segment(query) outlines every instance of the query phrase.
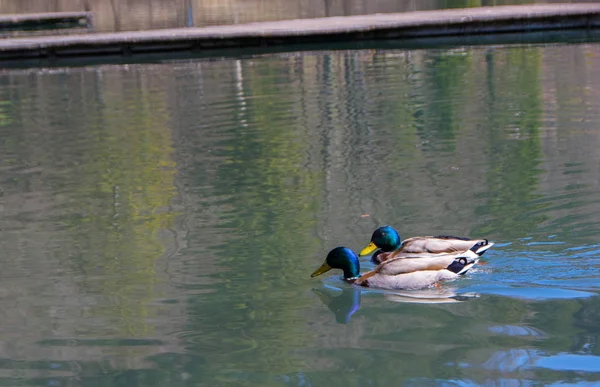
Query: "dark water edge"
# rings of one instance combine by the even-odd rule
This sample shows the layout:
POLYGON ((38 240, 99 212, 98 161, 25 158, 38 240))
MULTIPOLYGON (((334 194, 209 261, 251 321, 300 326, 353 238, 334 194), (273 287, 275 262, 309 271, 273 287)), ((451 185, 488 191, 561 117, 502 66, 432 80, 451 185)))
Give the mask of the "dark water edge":
POLYGON ((218 60, 231 58, 244 59, 256 57, 261 55, 284 54, 296 55, 309 51, 379 50, 394 49, 406 50, 429 49, 449 49, 455 47, 502 45, 553 44, 561 44, 592 43, 600 40, 600 30, 592 29, 576 29, 570 30, 515 33, 502 33, 483 35, 457 36, 385 40, 373 40, 346 42, 327 41, 321 44, 290 44, 275 46, 239 48, 230 48, 191 50, 181 50, 176 46, 172 50, 154 53, 143 53, 111 55, 82 55, 70 57, 4 59, 0 60, 0 69, 76 67, 106 64, 153 64, 199 60, 203 59, 218 60))

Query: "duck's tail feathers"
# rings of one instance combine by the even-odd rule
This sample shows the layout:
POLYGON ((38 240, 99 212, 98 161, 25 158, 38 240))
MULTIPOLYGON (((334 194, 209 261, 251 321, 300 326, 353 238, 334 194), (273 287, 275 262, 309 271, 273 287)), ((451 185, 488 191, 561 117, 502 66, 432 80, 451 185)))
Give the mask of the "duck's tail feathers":
POLYGON ((468 261, 466 258, 462 257, 454 260, 446 269, 458 275, 463 275, 467 273, 479 260, 479 259, 468 261))
POLYGON ((485 239, 470 247, 470 251, 471 251, 479 256, 482 256, 488 249, 494 245, 495 244, 487 241, 489 240, 485 239))

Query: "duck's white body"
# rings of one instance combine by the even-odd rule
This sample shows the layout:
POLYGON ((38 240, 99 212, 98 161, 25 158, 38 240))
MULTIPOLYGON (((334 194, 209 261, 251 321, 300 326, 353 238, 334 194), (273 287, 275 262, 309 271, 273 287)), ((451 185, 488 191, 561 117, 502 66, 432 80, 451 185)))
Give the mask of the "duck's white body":
POLYGON ((439 260, 435 259, 421 258, 408 259, 406 258, 397 258, 384 262, 379 265, 372 271, 368 272, 356 279, 349 281, 360 286, 397 290, 422 289, 433 285, 439 282, 453 280, 458 278, 476 264, 478 260, 476 259, 466 264, 462 262, 459 263, 460 270, 451 271, 447 268, 457 261, 451 261, 449 265, 439 269, 439 260))

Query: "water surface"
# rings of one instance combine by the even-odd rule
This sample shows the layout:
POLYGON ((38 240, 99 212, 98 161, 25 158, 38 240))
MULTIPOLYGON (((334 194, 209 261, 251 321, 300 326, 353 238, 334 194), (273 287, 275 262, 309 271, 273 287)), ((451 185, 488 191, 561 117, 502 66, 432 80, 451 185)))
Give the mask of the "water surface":
POLYGON ((0 75, 0 243, 2 250, 0 384, 36 386, 192 386, 241 385, 346 386, 350 385, 473 386, 595 385, 600 379, 599 319, 600 151, 600 88, 597 44, 554 45, 411 50, 353 50, 297 53, 224 60, 175 61, 159 64, 3 71, 0 75), (332 247, 342 244, 357 250, 366 244, 375 226, 392 223, 404 237, 422 234, 452 234, 488 238, 498 244, 485 254, 485 262, 461 280, 421 292, 366 291, 346 286, 336 273, 312 279, 308 277, 332 247))

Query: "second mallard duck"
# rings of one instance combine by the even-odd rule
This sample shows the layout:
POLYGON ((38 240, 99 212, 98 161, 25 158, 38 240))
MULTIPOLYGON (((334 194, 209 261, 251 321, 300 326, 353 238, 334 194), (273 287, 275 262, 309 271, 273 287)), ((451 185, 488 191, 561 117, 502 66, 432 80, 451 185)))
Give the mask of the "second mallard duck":
POLYGON ((414 237, 401 241, 400 237, 396 230, 390 226, 382 226, 375 230, 371 238, 370 244, 360 252, 359 256, 367 255, 380 248, 371 258, 374 263, 379 264, 388 260, 398 258, 414 258, 415 263, 414 270, 422 270, 424 266, 433 269, 442 269, 446 267, 458 258, 466 258, 468 263, 475 262, 494 244, 485 239, 473 239, 451 236, 430 236, 414 237))

